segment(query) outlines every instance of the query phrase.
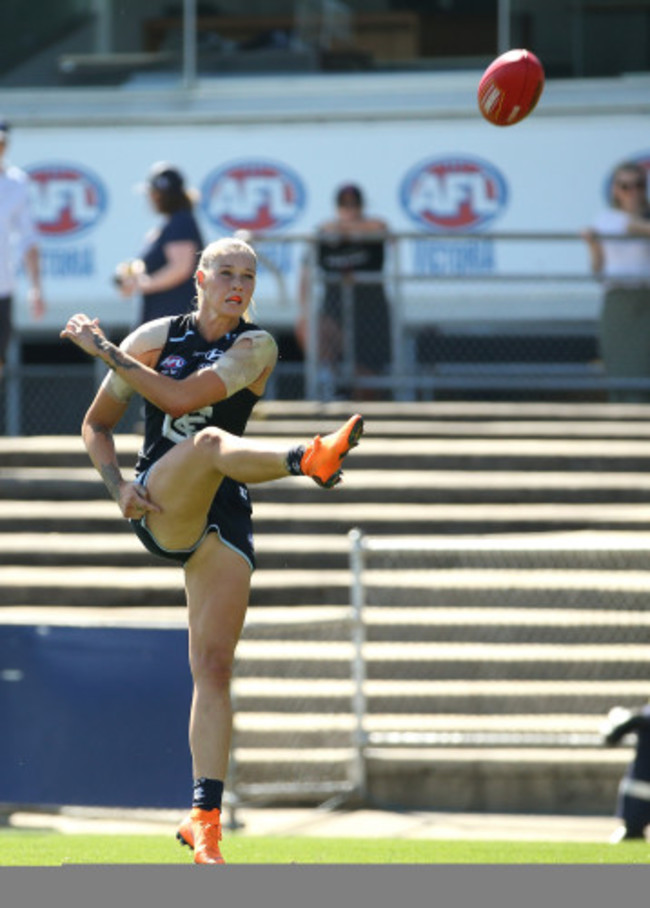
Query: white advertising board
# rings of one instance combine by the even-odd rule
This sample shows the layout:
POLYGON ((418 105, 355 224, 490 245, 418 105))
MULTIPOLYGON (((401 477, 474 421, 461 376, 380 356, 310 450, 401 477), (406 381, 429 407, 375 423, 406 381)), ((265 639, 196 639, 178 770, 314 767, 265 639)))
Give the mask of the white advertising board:
MULTIPOLYGON (((593 319, 601 295, 595 282, 574 279, 588 276, 587 252, 582 241, 498 241, 490 234, 544 232, 578 235, 605 203, 606 188, 613 167, 622 159, 636 158, 650 165, 649 118, 639 115, 533 117, 514 127, 499 129, 477 118, 428 121, 316 122, 263 125, 107 126, 15 129, 10 148, 9 160, 31 173, 34 212, 42 242, 43 278, 49 313, 41 329, 57 329, 73 311, 85 311, 114 326, 127 327, 135 318, 136 302, 122 300, 111 281, 116 263, 139 254, 145 235, 157 222, 144 193, 136 191, 154 161, 167 160, 182 169, 189 184, 202 192, 198 213, 206 241, 246 228, 270 240, 261 247, 283 273, 282 283, 263 270, 257 293, 258 320, 267 325, 289 325, 295 319, 299 264, 305 251, 304 237, 333 212, 333 193, 343 182, 356 182, 365 192, 368 212, 385 218, 394 232, 418 235, 398 245, 400 274, 428 274, 432 280, 405 281, 401 288, 407 316, 416 319, 593 319), (473 235, 462 239, 440 237, 441 233, 473 235), (279 237, 303 238, 292 244, 279 243, 279 237)), ((30 325, 25 306, 16 306, 16 324, 24 329, 30 325)))

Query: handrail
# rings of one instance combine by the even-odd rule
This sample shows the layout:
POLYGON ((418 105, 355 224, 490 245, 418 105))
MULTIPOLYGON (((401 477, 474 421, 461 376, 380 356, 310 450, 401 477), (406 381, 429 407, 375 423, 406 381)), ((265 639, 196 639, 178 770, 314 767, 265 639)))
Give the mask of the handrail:
MULTIPOLYGON (((390 240, 463 240, 532 241, 577 241, 584 243, 585 241, 579 230, 573 231, 478 231, 471 232, 447 231, 397 231, 389 230, 388 232, 366 233, 361 234, 328 232, 327 236, 331 238, 344 237, 384 238, 390 240)), ((320 238, 317 232, 282 234, 273 234, 249 232, 251 242, 260 243, 314 243, 320 238)), ((643 237, 632 235, 608 234, 597 234, 601 240, 636 241, 643 240, 643 237)))

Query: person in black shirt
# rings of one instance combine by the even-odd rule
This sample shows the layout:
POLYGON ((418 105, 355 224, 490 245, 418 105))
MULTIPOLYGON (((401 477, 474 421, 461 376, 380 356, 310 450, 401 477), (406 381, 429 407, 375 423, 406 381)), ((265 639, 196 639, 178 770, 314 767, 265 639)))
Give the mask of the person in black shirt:
MULTIPOLYGON (((322 383, 347 391, 360 398, 376 396, 374 392, 355 386, 360 378, 383 374, 391 363, 390 310, 384 287, 384 270, 386 246, 390 234, 384 220, 365 214, 363 193, 357 185, 346 184, 336 192, 336 217, 320 226, 316 234, 314 257, 323 284, 318 323, 319 349, 322 383)), ((310 263, 306 262, 301 274, 299 291, 301 311, 295 332, 299 344, 305 352, 307 345, 310 294, 313 286, 313 275, 310 263)))
POLYGON ((121 263, 116 269, 115 280, 123 297, 130 297, 139 292, 141 300, 137 324, 141 324, 163 316, 182 314, 192 310, 195 296, 194 274, 203 244, 201 232, 194 214, 194 201, 191 191, 186 188, 184 178, 179 170, 166 162, 160 162, 152 166, 148 181, 148 190, 150 202, 155 212, 162 216, 162 223, 147 234, 145 246, 137 259, 121 263))
POLYGON ((635 755, 619 785, 616 815, 622 820, 622 824, 615 830, 610 841, 615 844, 625 840, 645 838, 645 829, 650 823, 650 705, 646 705, 639 709, 629 710, 618 706, 611 710, 601 728, 604 743, 609 746, 617 746, 627 735, 634 735, 636 739, 635 755))
POLYGON ((246 441, 241 437, 254 404, 260 397, 277 360, 277 347, 271 335, 245 319, 256 281, 256 255, 243 240, 227 238, 208 245, 202 254, 196 274, 197 311, 189 315, 159 319, 138 328, 117 347, 107 340, 97 320, 80 313, 69 319, 61 334, 92 356, 100 359, 111 368, 83 420, 82 435, 91 459, 122 512, 146 547, 184 566, 190 637, 190 663, 194 685, 190 722, 190 745, 193 759, 194 791, 192 811, 178 829, 179 839, 194 848, 195 863, 224 863, 219 847, 221 802, 228 763, 232 722, 230 680, 234 656, 247 609, 254 558, 250 504, 245 484, 276 480, 291 474, 308 476, 327 489, 340 481, 342 460, 364 431, 361 415, 353 415, 336 433, 288 448, 246 441), (145 435, 133 482, 122 478, 112 432, 126 411, 131 395, 137 392, 146 399, 145 435))

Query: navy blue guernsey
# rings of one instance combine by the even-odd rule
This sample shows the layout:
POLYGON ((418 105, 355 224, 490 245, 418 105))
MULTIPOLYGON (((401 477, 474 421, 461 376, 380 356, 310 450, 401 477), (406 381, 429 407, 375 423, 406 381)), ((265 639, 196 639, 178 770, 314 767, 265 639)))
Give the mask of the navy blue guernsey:
MULTIPOLYGON (((177 443, 189 438, 207 426, 217 427, 240 437, 245 430, 250 414, 259 397, 247 389, 242 389, 224 400, 174 419, 148 401, 145 401, 145 435, 143 445, 138 455, 135 469, 136 475, 140 475, 177 443)), ((203 338, 196 325, 193 313, 171 318, 166 342, 154 368, 159 373, 180 380, 214 362, 231 347, 237 338, 247 331, 260 330, 257 325, 240 320, 237 328, 215 341, 208 341, 203 338)))

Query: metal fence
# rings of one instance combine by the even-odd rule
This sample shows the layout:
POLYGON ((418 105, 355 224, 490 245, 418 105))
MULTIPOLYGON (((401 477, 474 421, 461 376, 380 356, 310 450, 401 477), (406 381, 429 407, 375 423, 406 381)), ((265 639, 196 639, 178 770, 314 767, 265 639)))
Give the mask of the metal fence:
MULTIPOLYGON (((319 265, 316 237, 251 237, 263 264, 271 275, 279 301, 259 318, 277 338, 282 356, 265 393, 268 399, 386 399, 394 401, 448 399, 604 399, 624 393, 637 400, 650 399, 649 375, 611 376, 605 372, 599 347, 599 309, 602 289, 588 270, 586 252, 577 234, 514 233, 432 235, 397 233, 389 236, 384 270, 353 273, 324 271, 319 265), (306 261, 311 267, 303 344, 297 342, 296 327, 299 320, 298 271, 306 261)), ((101 373, 87 364, 33 364, 22 354, 30 336, 16 335, 0 392, 0 426, 6 435, 75 433, 101 373)))
POLYGON ((314 280, 308 304, 309 329, 305 355, 305 395, 310 399, 377 397, 398 400, 429 400, 448 397, 525 399, 563 396, 650 400, 650 362, 642 374, 608 375, 602 362, 599 333, 602 286, 589 270, 582 240, 577 234, 514 232, 478 235, 457 233, 446 235, 394 234, 387 241, 387 262, 383 272, 336 273, 318 268, 318 242, 309 240, 314 280), (333 291, 338 296, 338 350, 328 349, 328 301, 333 291), (388 324, 378 314, 383 298, 388 302, 388 324), (372 315, 373 293, 378 317, 372 315))
POLYGON ((232 825, 237 826, 237 808, 248 803, 300 802, 330 806, 365 794, 365 777, 363 723, 365 708, 362 615, 354 599, 348 607, 294 607, 280 611, 264 609, 249 613, 238 649, 232 691, 234 723, 226 797, 232 825))
POLYGON ((647 668, 650 657, 650 614, 647 595, 650 565, 642 540, 627 539, 616 544, 563 538, 422 538, 366 536, 355 530, 350 535, 351 592, 363 625, 367 709, 359 722, 363 748, 400 746, 471 747, 602 747, 601 725, 613 705, 634 708, 647 701, 650 690, 647 668))
POLYGON ((434 748, 442 759, 446 749, 460 748, 480 753, 482 748, 594 751, 604 748, 603 730, 612 707, 635 709, 647 701, 650 690, 647 671, 650 654, 649 561, 643 539, 621 537, 614 543, 583 535, 448 537, 373 536, 356 529, 349 533, 350 607, 284 610, 281 617, 263 610, 245 627, 234 685, 235 723, 227 800, 236 826, 236 808, 249 802, 336 804, 353 798, 363 803, 373 799, 371 761, 380 755, 385 762, 392 749, 434 748))
MULTIPOLYGON (((105 371, 102 364, 22 364, 18 357, 19 346, 14 344, 0 384, 0 434, 7 436, 65 435, 78 435, 85 412, 92 399, 105 371)), ((120 425, 120 431, 131 431, 140 416, 141 403, 135 398, 120 425)))

